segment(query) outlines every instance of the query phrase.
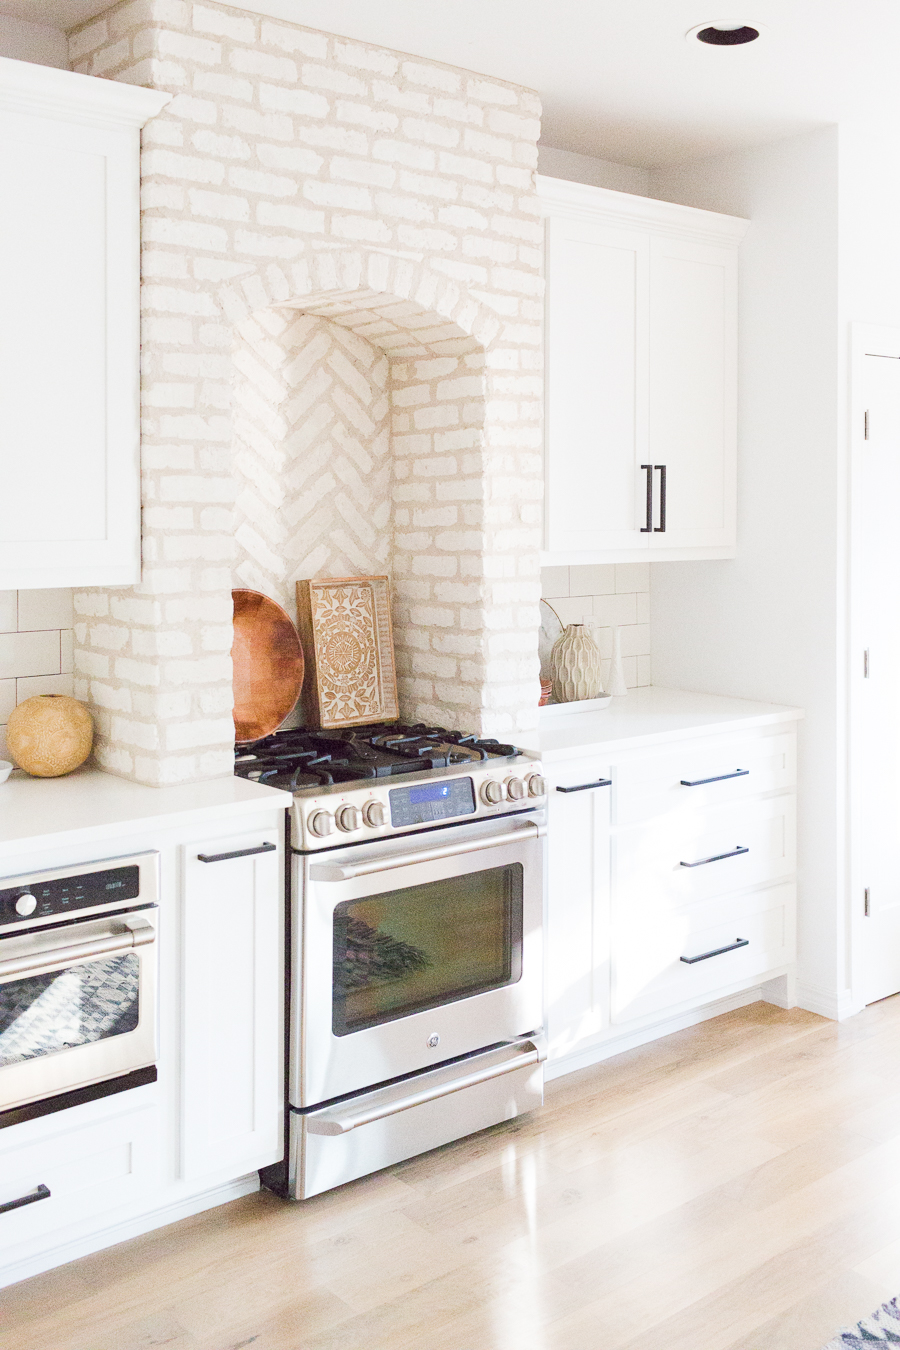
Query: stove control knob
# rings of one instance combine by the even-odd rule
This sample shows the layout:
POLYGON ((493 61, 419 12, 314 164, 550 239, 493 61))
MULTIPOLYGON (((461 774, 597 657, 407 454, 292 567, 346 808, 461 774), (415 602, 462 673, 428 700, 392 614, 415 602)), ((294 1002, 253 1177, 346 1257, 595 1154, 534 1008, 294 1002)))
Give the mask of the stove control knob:
POLYGON ((339 829, 344 832, 352 832, 360 828, 360 813, 357 807, 349 804, 339 807, 336 813, 336 822, 339 829))
POLYGON ((37 907, 37 899, 33 894, 25 893, 18 897, 15 903, 15 910, 18 915, 25 917, 33 914, 37 907))
POLYGON ((546 795, 547 788, 545 778, 539 774, 534 774, 528 778, 528 792, 531 797, 540 797, 546 795))
POLYGON ((512 777, 506 781, 506 793, 509 800, 514 801, 520 801, 525 797, 527 791, 525 782, 520 778, 512 777))
POLYGON ((495 780, 488 780, 481 785, 480 794, 483 802, 489 805, 494 805, 503 801, 505 795, 503 785, 499 782, 495 780))
POLYGON ((365 804, 363 811, 363 816, 366 824, 371 827, 379 828, 385 825, 385 810, 383 804, 375 799, 365 804))
POLYGON ((330 812, 320 810, 313 813, 310 817, 308 822, 311 833, 315 836, 320 837, 324 837, 332 833, 334 826, 334 819, 330 812))

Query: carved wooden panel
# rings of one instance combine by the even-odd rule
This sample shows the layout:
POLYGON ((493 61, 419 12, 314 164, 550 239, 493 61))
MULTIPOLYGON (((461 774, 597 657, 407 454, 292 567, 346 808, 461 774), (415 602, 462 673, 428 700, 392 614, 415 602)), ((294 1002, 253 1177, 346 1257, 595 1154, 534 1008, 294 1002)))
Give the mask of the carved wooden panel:
POLYGON ((306 724, 334 728, 394 720, 399 717, 390 605, 390 585, 388 577, 352 577, 297 581, 298 626, 307 660, 307 671, 302 695, 306 724))

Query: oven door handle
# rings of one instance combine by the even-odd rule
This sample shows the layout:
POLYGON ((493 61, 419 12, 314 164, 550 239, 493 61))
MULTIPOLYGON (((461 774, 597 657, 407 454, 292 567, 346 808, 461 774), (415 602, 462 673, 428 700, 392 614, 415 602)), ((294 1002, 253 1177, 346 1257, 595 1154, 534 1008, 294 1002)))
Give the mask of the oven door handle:
POLYGON ((530 822, 505 834, 427 849, 416 850, 400 854, 389 854, 370 861, 357 864, 317 863, 310 865, 309 876, 312 881, 340 882, 416 864, 430 862, 495 848, 524 839, 534 839, 544 836, 547 827, 530 822))
POLYGON ((457 1078, 453 1078, 398 1099, 383 1101, 357 1112, 351 1111, 352 1102, 328 1110, 306 1116, 306 1129, 308 1133, 326 1136, 340 1136, 360 1127, 491 1080, 510 1072, 541 1063, 546 1058, 546 1051, 539 1041, 521 1043, 517 1053, 499 1064, 491 1064, 457 1078))
POLYGON ((154 941, 157 934, 153 924, 141 916, 133 916, 124 921, 126 932, 97 937, 83 943, 74 943, 49 950, 36 951, 19 956, 0 960, 0 981, 16 975, 50 971, 68 964, 81 962, 94 957, 128 950, 154 941))

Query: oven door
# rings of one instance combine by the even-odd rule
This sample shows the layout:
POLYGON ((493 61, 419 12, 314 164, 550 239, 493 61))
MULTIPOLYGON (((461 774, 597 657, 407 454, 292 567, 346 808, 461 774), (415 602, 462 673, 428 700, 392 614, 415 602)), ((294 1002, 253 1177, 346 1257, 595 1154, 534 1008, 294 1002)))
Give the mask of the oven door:
POLYGON ((35 1102, 80 1087, 110 1079, 155 1063, 157 1050, 157 908, 153 906, 101 918, 87 919, 0 938, 0 1110, 35 1102))
POLYGON ((302 921, 294 925, 294 969, 303 973, 292 989, 291 1104, 300 1108, 320 1103, 541 1029, 542 1013, 543 812, 442 829, 317 855, 294 855, 294 894, 302 896, 302 921))

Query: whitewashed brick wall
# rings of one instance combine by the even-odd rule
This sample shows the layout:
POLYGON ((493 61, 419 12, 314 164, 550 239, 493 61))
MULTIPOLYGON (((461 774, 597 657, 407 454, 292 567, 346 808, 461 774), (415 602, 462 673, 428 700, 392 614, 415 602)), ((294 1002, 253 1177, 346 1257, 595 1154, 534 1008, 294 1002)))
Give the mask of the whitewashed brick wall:
POLYGON ((99 759, 111 771, 151 783, 186 781, 231 772, 229 589, 236 580, 289 600, 296 576, 393 570, 403 714, 510 736, 535 724, 537 696, 536 636, 541 479, 541 235, 534 186, 540 107, 530 91, 215 4, 170 0, 129 0, 71 34, 72 66, 81 72, 167 90, 177 96, 145 130, 143 167, 144 579, 133 591, 81 591, 75 598, 77 688, 93 705, 100 730, 99 759))

